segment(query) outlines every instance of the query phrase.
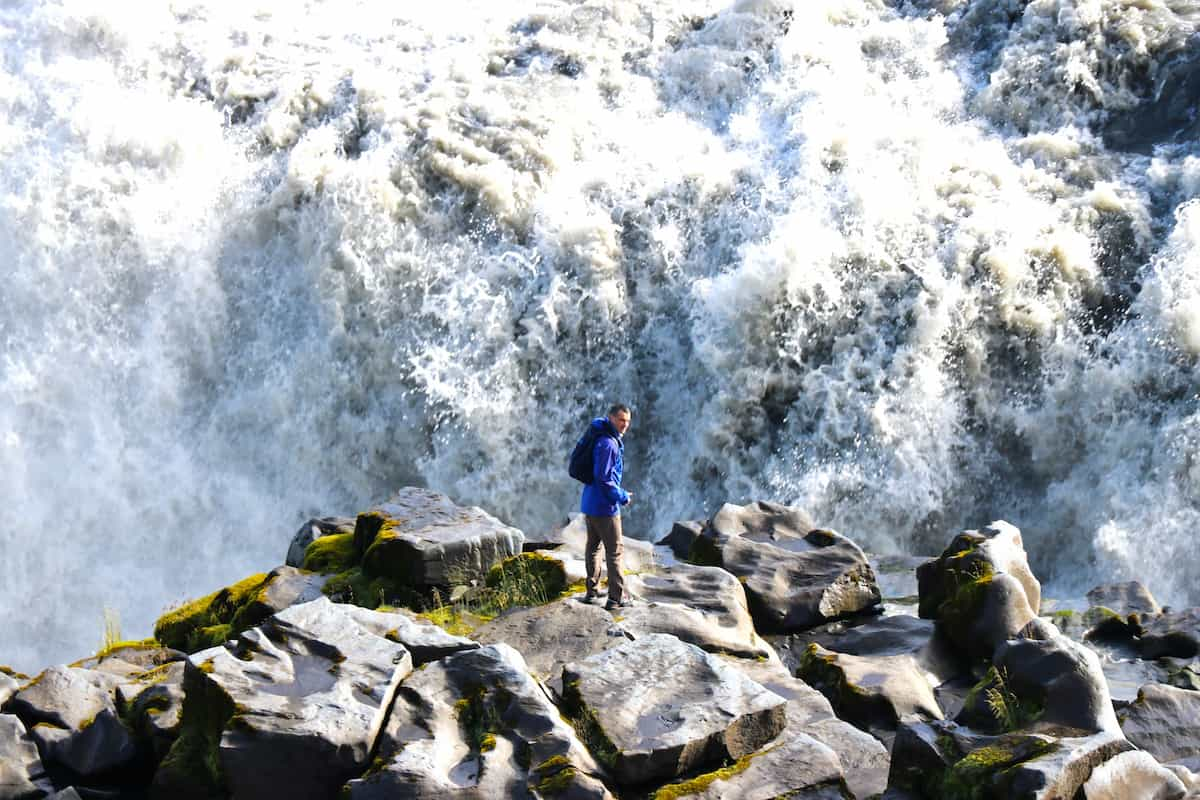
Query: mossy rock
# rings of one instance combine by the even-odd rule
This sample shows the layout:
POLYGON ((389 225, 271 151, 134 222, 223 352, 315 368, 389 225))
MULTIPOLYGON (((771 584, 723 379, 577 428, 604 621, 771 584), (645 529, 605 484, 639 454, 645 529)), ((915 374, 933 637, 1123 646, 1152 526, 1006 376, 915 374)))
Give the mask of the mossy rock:
POLYGON ((336 602, 348 603, 371 609, 376 609, 382 606, 402 607, 417 610, 430 607, 431 598, 409 586, 402 584, 387 577, 380 577, 367 574, 361 566, 356 566, 330 578, 321 591, 336 602))
POLYGON ((1054 742, 1044 737, 1021 735, 1011 735, 1002 737, 987 745, 974 750, 953 765, 943 776, 940 797, 944 800, 988 800, 1008 797, 1006 775, 1011 769, 1019 764, 1041 757, 1057 748, 1054 742))
POLYGON ((196 667, 189 664, 184 674, 183 687, 185 691, 178 737, 168 751, 154 777, 153 795, 179 797, 185 800, 213 800, 227 796, 218 750, 222 734, 236 712, 235 704, 226 692, 206 676, 204 665, 196 667))
POLYGON ((519 601, 523 596, 530 602, 514 602, 509 605, 538 605, 557 598, 567 589, 568 583, 564 565, 560 560, 535 552, 529 552, 507 558, 490 569, 484 584, 490 589, 508 589, 514 600, 519 601))
POLYGON ((727 780, 744 771, 748 768, 754 759, 768 752, 774 748, 768 748, 747 755, 718 769, 681 782, 669 784, 658 789, 652 796, 652 800, 676 800, 696 795, 706 791, 711 784, 719 780, 727 780))
POLYGON ((220 644, 245 629, 261 621, 273 611, 259 600, 268 583, 268 574, 258 573, 204 597, 186 603, 162 615, 155 623, 154 638, 164 646, 191 653, 220 644))
POLYGON ((993 666, 989 668, 985 676, 968 691, 956 721, 981 732, 992 734, 1010 733, 1027 727, 1039 718, 1044 709, 1043 703, 1037 698, 1019 696, 1012 688, 1005 675, 993 666))
POLYGON ((9 667, 4 665, 0 665, 0 672, 18 681, 26 681, 30 680, 30 676, 20 672, 16 671, 9 667))
POLYGON ((599 763, 611 770, 615 765, 620 752, 605 732, 594 714, 584 701, 577 680, 564 685, 560 707, 564 716, 571 724, 579 738, 599 763))
POLYGON ((306 548, 303 569, 326 574, 339 574, 351 569, 358 564, 358 553, 355 546, 353 533, 327 535, 316 539, 306 548))

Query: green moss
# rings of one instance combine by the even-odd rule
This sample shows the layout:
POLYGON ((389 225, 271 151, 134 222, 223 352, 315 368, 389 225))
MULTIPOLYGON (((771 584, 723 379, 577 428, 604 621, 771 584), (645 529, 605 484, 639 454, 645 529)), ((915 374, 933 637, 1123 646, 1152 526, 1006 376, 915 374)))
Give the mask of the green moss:
POLYGON ((1041 737, 1029 736, 1005 736, 989 745, 976 749, 953 765, 943 777, 940 796, 945 800, 987 800, 987 798, 1008 796, 1003 787, 1005 777, 1009 770, 1021 763, 1038 758, 1055 749, 1054 743, 1041 737))
POLYGON ((1034 698, 1019 696, 1013 689, 1005 672, 992 666, 982 679, 970 689, 964 699, 963 709, 972 717, 971 725, 991 733, 1009 733, 1026 727, 1038 718, 1044 710, 1042 702, 1034 698))
POLYGON ((89 658, 79 660, 69 665, 73 667, 80 666, 90 661, 99 661, 114 655, 123 650, 133 650, 140 651, 158 649, 162 646, 154 637, 141 640, 123 640, 113 642, 99 651, 89 658))
POLYGON ((270 611, 259 599, 267 584, 267 574, 261 572, 204 597, 189 602, 162 615, 155 624, 154 637, 165 646, 191 653, 219 644, 268 616, 270 611))
POLYGON ((170 662, 136 674, 132 676, 135 681, 146 684, 156 684, 161 683, 169 677, 171 666, 170 662))
POLYGON ((464 740, 473 753, 480 754, 488 752, 495 748, 496 742, 495 734, 500 728, 500 716, 496 709, 495 703, 501 700, 497 689, 492 692, 498 695, 489 701, 487 688, 481 685, 467 688, 463 698, 455 703, 455 714, 464 735, 464 740))
POLYGON ((471 614, 462 610, 455 606, 441 606, 418 614, 419 617, 439 626, 452 635, 459 636, 469 636, 477 627, 494 618, 495 615, 488 616, 471 614))
POLYGON ((376 577, 368 575, 361 567, 354 567, 329 579, 323 588, 323 593, 337 602, 348 603, 371 609, 395 606, 416 609, 424 607, 429 601, 426 597, 411 587, 402 585, 386 577, 376 577))
POLYGON ((654 794, 652 800, 676 800, 680 798, 698 794, 707 790, 710 785, 719 780, 727 780, 747 769, 754 759, 769 752, 776 748, 772 747, 745 756, 733 762, 722 768, 679 783, 671 784, 662 787, 654 794))
POLYGON ((30 679, 28 675, 14 670, 7 666, 0 665, 0 672, 18 681, 27 681, 30 679))
POLYGON ((594 712, 584 703, 577 680, 564 685, 561 708, 564 715, 574 728, 580 739, 599 762, 610 770, 615 767, 619 752, 596 718, 594 712))
POLYGON ((358 559, 358 553, 355 546, 353 533, 324 536, 316 539, 306 549, 303 565, 304 569, 326 574, 342 573, 356 566, 358 559))
POLYGON ((556 755, 539 764, 532 770, 530 778, 537 793, 544 797, 553 797, 566 793, 574 783, 578 774, 576 769, 565 756, 556 755))
POLYGON ((211 796, 225 796, 224 778, 218 752, 221 735, 235 713, 235 706, 230 696, 205 674, 212 668, 210 661, 206 671, 203 664, 197 669, 187 668, 184 677, 184 698, 181 717, 180 734, 167 753, 155 777, 156 790, 162 790, 164 794, 183 794, 194 797, 198 792, 211 796))
POLYGON ((507 558, 490 569, 484 584, 495 592, 503 592, 505 601, 509 606, 526 605, 539 605, 558 597, 567 589, 566 569, 560 560, 535 552, 529 552, 507 558))

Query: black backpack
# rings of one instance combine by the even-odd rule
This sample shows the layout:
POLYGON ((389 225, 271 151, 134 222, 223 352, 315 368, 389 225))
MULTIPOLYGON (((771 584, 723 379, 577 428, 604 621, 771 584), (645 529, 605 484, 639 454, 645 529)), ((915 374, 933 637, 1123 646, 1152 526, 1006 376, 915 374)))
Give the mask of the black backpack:
POLYGON ((598 430, 590 424, 583 435, 577 442, 571 454, 568 465, 568 471, 571 477, 585 484, 589 485, 593 483, 594 465, 594 448, 597 438, 601 436, 608 436, 609 434, 602 430, 598 430))

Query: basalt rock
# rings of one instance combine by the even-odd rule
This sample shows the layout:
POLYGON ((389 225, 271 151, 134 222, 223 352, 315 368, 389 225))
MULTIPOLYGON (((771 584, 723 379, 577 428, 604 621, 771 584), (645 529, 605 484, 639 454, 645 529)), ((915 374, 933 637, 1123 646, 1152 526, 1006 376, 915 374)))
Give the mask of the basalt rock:
POLYGON ((57 665, 46 670, 33 681, 22 688, 6 705, 6 709, 20 717, 37 745, 43 762, 48 766, 61 766, 84 778, 106 774, 131 765, 138 755, 135 739, 119 718, 114 695, 119 679, 106 673, 57 665))
POLYGON ((356 522, 354 518, 336 517, 312 518, 304 523, 295 533, 289 546, 285 563, 287 566, 298 567, 304 566, 306 552, 311 544, 317 539, 328 536, 353 534, 356 522))
POLYGON ((412 675, 400 689, 381 741, 376 762, 365 777, 350 781, 345 793, 354 800, 382 800, 386 798, 455 798, 477 800, 505 797, 534 797, 611 798, 603 782, 604 773, 528 671, 520 654, 503 643, 458 654, 430 664, 412 675))
POLYGON ((241 635, 237 641, 193 654, 185 670, 183 730, 155 776, 154 797, 211 797, 228 793, 234 800, 274 796, 316 800, 333 796, 341 785, 364 770, 398 683, 412 671, 412 657, 404 646, 363 627, 346 607, 320 600, 288 608, 241 635))
POLYGON ((760 501, 747 506, 724 505, 710 521, 693 545, 690 559, 694 563, 719 566, 737 576, 745 586, 752 614, 760 631, 782 633, 802 630, 874 607, 881 598, 870 563, 859 547, 836 532, 813 529, 810 518, 802 510, 760 501))
POLYGON ((1176 688, 1171 686, 1153 684, 1142 687, 1135 702, 1123 710, 1119 716, 1122 729, 1129 740, 1162 762, 1200 760, 1200 692, 1176 688))
POLYGON ((751 754, 778 735, 786 724, 786 700, 749 679, 717 657, 672 636, 655 634, 619 645, 563 669, 563 708, 593 753, 619 784, 628 786, 672 779, 751 754))
POLYGON ((702 535, 706 523, 703 519, 694 521, 678 521, 673 524, 672 529, 665 537, 656 543, 660 546, 669 547, 676 557, 682 559, 688 559, 697 540, 702 535))
POLYGON ((0 708, 4 705, 10 697, 16 693, 20 685, 19 681, 10 675, 0 672, 0 708))
POLYGON ((1083 796, 1088 800, 1180 800, 1187 795, 1187 788, 1184 783, 1175 773, 1159 764, 1152 756, 1144 752, 1130 751, 1120 753, 1094 769, 1082 789, 1083 796))
POLYGON ((1123 583, 1098 586, 1088 592, 1087 597, 1090 607, 1083 617, 1083 621, 1088 627, 1085 637, 1089 639, 1130 639, 1141 635, 1144 631, 1144 623, 1161 614, 1162 609, 1147 589, 1136 580, 1123 583))
POLYGON ((0 714, 0 797, 4 800, 34 800, 45 796, 49 785, 46 781, 44 768, 40 759, 37 746, 18 717, 8 714, 0 714))
POLYGON ((127 682, 118 685, 116 693, 118 707, 122 709, 125 721, 147 745, 155 761, 161 761, 179 734, 184 696, 182 685, 186 661, 173 661, 127 677, 127 682))
POLYGON ((939 558, 922 564, 917 571, 919 590, 919 614, 921 618, 934 619, 958 649, 973 660, 990 660, 997 646, 1014 637, 1037 616, 1040 605, 1040 585, 1029 569, 1019 530, 1005 522, 999 521, 979 531, 965 531, 957 536, 939 558))
POLYGON ((429 490, 411 487, 402 490, 386 502, 358 515, 354 533, 354 544, 367 574, 391 579, 401 585, 421 589, 440 586, 468 585, 473 581, 482 582, 491 567, 505 558, 521 553, 525 536, 521 531, 506 525, 479 508, 457 506, 444 495, 429 490))
POLYGON ((1180 612, 1164 614, 1144 623, 1145 630, 1140 640, 1142 658, 1153 659, 1167 657, 1186 659, 1193 659, 1200 655, 1200 608, 1190 608, 1180 612))
MULTIPOLYGON (((372 610, 349 605, 339 607, 339 611, 347 615, 364 629, 393 642, 403 645, 411 654, 414 668, 465 650, 477 649, 480 644, 467 638, 450 634, 440 627, 427 621, 416 618, 402 608, 388 611, 372 610)), ((317 601, 317 607, 331 603, 323 598, 317 601)))

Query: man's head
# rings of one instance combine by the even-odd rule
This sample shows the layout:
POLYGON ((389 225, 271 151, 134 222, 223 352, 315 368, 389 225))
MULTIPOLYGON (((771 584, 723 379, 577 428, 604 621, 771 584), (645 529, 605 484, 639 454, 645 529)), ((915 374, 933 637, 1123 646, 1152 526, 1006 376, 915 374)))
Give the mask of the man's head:
POLYGON ((631 422, 632 416, 630 408, 626 405, 617 403, 611 406, 608 411, 608 419, 616 431, 623 436, 631 422))

